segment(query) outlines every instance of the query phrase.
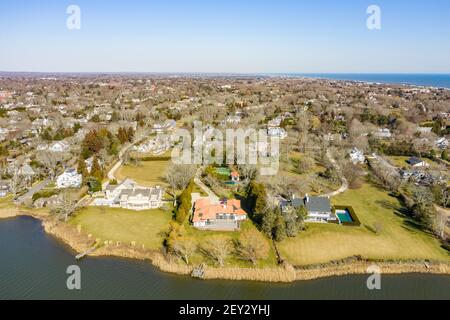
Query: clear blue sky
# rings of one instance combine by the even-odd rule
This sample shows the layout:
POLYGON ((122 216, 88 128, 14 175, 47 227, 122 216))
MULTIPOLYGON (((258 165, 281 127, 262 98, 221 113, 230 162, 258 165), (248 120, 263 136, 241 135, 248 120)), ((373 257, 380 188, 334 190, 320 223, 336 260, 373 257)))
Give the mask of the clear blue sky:
POLYGON ((228 72, 232 73, 279 72, 319 73, 336 72, 375 72, 450 73, 450 0, 418 0, 272 0, 203 0, 149 0, 145 1, 47 0, 0 0, 0 71, 144 72, 228 72), (366 8, 372 4, 380 5, 382 16, 382 30, 372 32, 366 28, 366 8), (81 9, 81 30, 71 31, 66 28, 66 7, 76 3, 81 9))

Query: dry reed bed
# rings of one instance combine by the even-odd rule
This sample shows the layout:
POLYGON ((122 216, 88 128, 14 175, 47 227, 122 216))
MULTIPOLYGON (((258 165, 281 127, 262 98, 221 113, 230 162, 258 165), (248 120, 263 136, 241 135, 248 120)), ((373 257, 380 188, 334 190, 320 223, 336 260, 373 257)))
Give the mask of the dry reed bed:
MULTIPOLYGON (((400 262, 377 262, 353 260, 350 259, 344 263, 333 263, 315 266, 308 266, 294 267, 285 262, 282 266, 271 268, 238 268, 228 267, 218 268, 209 266, 205 267, 204 279, 243 280, 270 282, 290 282, 302 280, 310 280, 327 277, 360 274, 366 274, 368 267, 375 264, 380 268, 382 274, 424 273, 431 274, 450 274, 450 264, 437 262, 426 264, 420 261, 400 262)), ((133 259, 148 260, 161 271, 181 275, 190 275, 194 267, 182 264, 174 259, 169 259, 160 252, 126 244, 110 242, 106 244, 102 243, 90 256, 114 256, 133 259)), ((0 210, 0 218, 22 215, 29 215, 41 220, 46 232, 61 240, 77 252, 84 252, 96 244, 96 240, 79 231, 75 227, 65 223, 55 224, 53 220, 47 218, 41 214, 33 214, 16 210, 11 210, 0 210)))

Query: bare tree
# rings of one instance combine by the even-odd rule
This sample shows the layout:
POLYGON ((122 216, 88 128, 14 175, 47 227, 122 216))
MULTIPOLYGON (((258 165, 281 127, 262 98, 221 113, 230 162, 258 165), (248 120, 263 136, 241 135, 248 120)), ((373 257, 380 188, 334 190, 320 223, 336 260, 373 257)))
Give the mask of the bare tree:
POLYGON ((241 183, 242 183, 244 187, 248 185, 252 179, 254 179, 257 173, 257 169, 255 165, 247 165, 243 164, 245 165, 239 165, 239 167, 238 167, 241 178, 241 183))
POLYGON ((15 198, 24 185, 24 181, 25 182, 20 173, 20 164, 17 162, 13 162, 10 167, 9 169, 9 173, 11 177, 10 182, 10 189, 13 196, 13 198, 15 198))
POLYGON ((207 241, 207 242, 201 249, 204 254, 209 257, 213 260, 220 266, 224 266, 226 259, 230 253, 231 249, 230 243, 228 239, 224 237, 219 236, 215 236, 207 241))
POLYGON ((176 192, 179 190, 184 190, 196 174, 196 166, 192 165, 171 165, 168 169, 165 177, 171 189, 174 202, 174 206, 176 206, 176 192))
POLYGON ((172 249, 174 253, 188 265, 189 265, 190 261, 190 259, 195 252, 197 248, 196 244, 190 239, 186 238, 180 238, 174 241, 172 249))
POLYGON ((261 234, 254 230, 247 230, 242 232, 239 238, 235 243, 236 252, 238 256, 242 259, 251 262, 254 266, 259 259, 266 257, 269 251, 269 246, 261 234))
POLYGON ((435 218, 435 230, 441 239, 445 240, 445 231, 447 224, 449 220, 449 217, 445 211, 441 210, 437 210, 437 212, 435 218))
POLYGON ((62 157, 59 154, 50 152, 39 152, 37 156, 38 160, 46 167, 46 171, 50 179, 53 180, 55 177, 57 172, 57 168, 58 164, 62 157))
POLYGON ((63 220, 67 223, 69 216, 73 214, 78 208, 78 202, 76 198, 68 193, 69 192, 63 192, 59 197, 59 199, 58 204, 56 204, 53 210, 53 212, 56 216, 58 220, 63 220))

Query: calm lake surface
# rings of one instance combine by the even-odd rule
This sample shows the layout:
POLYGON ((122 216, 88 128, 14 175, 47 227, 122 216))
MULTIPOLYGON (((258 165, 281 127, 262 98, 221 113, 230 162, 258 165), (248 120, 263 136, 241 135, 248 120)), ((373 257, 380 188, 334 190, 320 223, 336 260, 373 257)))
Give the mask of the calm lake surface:
POLYGON ((416 275, 382 276, 382 291, 369 291, 366 287, 366 276, 354 276, 338 277, 288 284, 275 284, 252 282, 204 281, 162 273, 158 271, 146 262, 112 258, 87 258, 77 263, 74 258, 75 253, 43 231, 39 221, 27 216, 0 221, 0 299, 193 299, 197 300, 204 299, 450 299, 450 276, 416 275), (67 266, 76 264, 81 267, 82 289, 78 291, 70 291, 66 288, 67 266))

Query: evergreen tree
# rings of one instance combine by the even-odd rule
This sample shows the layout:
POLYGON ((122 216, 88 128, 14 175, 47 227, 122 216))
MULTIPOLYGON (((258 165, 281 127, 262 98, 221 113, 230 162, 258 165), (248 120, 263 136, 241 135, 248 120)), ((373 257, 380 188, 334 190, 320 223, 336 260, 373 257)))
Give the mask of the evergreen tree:
POLYGON ((101 167, 97 156, 95 154, 93 161, 91 171, 91 176, 97 179, 97 180, 102 181, 103 179, 103 172, 101 167))
POLYGON ((450 160, 449 159, 448 152, 446 149, 442 151, 441 158, 446 161, 450 160))
POLYGON ((273 237, 275 241, 280 242, 285 239, 286 235, 286 223, 284 218, 280 211, 279 207, 276 208, 279 209, 275 211, 276 217, 276 218, 273 231, 273 237))
POLYGON ((87 177, 89 173, 88 172, 86 164, 84 159, 82 158, 84 157, 80 157, 78 161, 78 165, 77 172, 83 176, 83 178, 87 177))

